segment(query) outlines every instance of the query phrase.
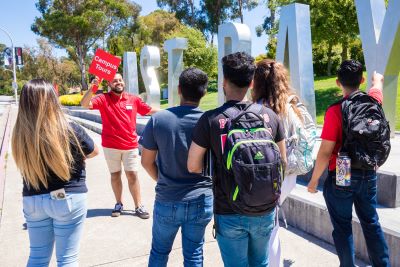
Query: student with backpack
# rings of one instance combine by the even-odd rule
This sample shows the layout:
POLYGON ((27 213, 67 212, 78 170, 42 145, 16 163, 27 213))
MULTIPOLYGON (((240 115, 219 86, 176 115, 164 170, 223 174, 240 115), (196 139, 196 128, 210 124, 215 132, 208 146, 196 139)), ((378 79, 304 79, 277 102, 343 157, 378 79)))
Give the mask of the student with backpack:
POLYGON ((201 174, 205 153, 210 150, 214 159, 214 167, 213 180, 215 231, 222 258, 225 266, 268 266, 268 246, 270 237, 275 221, 275 208, 278 203, 286 158, 283 126, 279 118, 271 109, 259 104, 253 104, 247 101, 246 96, 249 87, 251 87, 255 69, 254 59, 243 51, 225 56, 222 60, 224 81, 223 85, 226 101, 221 107, 205 112, 199 120, 194 130, 188 158, 188 171, 201 174))
POLYGON ((255 72, 253 89, 251 93, 253 101, 271 108, 282 120, 284 128, 286 141, 287 165, 285 169, 285 178, 283 182, 280 203, 282 204, 295 186, 297 175, 305 174, 311 171, 313 167, 312 151, 316 140, 316 126, 311 116, 304 105, 300 101, 299 97, 291 90, 287 71, 283 64, 270 59, 264 59, 257 63, 257 67, 255 72))
POLYGON ((362 73, 363 69, 361 64, 354 60, 346 60, 339 66, 337 84, 343 92, 343 99, 327 108, 321 137, 322 141, 317 157, 312 177, 308 185, 308 191, 315 194, 319 178, 328 166, 328 177, 324 184, 323 193, 333 227, 332 235, 340 262, 340 266, 355 266, 355 260, 352 230, 352 209, 353 203, 363 231, 371 264, 380 267, 390 266, 388 250, 376 211, 377 197, 377 168, 384 163, 390 153, 390 129, 382 108, 383 92, 383 76, 375 73, 372 78, 372 88, 366 94, 359 91, 359 86, 364 80, 362 73))

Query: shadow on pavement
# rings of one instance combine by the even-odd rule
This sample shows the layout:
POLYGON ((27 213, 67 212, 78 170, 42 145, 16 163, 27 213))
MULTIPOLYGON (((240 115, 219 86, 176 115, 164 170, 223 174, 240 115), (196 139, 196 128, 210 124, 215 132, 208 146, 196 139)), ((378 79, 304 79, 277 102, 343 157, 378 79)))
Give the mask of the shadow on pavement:
POLYGON ((285 259, 283 261, 283 267, 289 267, 293 265, 294 263, 294 261, 285 259))
POLYGON ((103 216, 107 217, 111 217, 111 215, 112 209, 88 209, 87 214, 87 218, 97 217, 101 217, 103 216))
MULTIPOLYGON (((99 217, 111 217, 112 209, 88 209, 86 218, 99 217)), ((121 213, 121 215, 135 215, 134 211, 132 210, 123 210, 121 213)))
MULTIPOLYGON (((301 237, 318 246, 332 253, 337 255, 336 250, 334 246, 307 233, 304 232, 289 225, 286 229, 291 232, 301 237)), ((356 266, 361 267, 368 267, 369 265, 362 261, 356 258, 356 266)), ((294 263, 293 261, 284 259, 284 267, 288 266, 288 267, 292 265, 294 263)), ((280 224, 283 228, 284 226, 283 227, 281 222, 280 224)))

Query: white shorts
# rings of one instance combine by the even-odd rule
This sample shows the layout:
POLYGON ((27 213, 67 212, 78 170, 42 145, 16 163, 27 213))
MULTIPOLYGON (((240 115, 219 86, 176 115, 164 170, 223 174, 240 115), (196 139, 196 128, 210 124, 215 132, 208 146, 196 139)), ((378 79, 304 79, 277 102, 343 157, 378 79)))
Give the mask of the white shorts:
POLYGON ((125 172, 126 171, 138 171, 139 165, 139 150, 138 148, 129 150, 122 150, 110 148, 103 147, 104 154, 110 173, 113 173, 121 171, 121 162, 123 163, 125 172))

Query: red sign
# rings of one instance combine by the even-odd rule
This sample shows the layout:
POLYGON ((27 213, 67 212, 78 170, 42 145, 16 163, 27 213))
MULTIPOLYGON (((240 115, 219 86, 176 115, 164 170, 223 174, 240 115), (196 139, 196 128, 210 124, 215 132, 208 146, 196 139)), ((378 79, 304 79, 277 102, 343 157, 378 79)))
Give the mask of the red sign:
POLYGON ((121 62, 121 59, 110 54, 101 49, 97 49, 94 56, 93 60, 89 68, 89 73, 99 77, 100 79, 104 79, 108 81, 112 81, 116 73, 121 62))

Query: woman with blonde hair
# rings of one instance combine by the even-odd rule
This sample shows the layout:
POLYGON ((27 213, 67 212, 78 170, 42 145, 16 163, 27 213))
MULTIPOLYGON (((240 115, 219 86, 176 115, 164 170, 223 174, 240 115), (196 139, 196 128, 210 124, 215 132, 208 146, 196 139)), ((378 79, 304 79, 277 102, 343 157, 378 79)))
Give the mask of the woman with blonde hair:
POLYGON ((253 101, 269 106, 282 119, 286 136, 287 156, 288 164, 286 167, 286 177, 283 183, 280 202, 282 203, 296 184, 296 176, 300 174, 304 174, 310 171, 313 167, 312 150, 314 146, 316 137, 316 128, 312 118, 305 107, 300 101, 299 97, 291 90, 287 71, 283 64, 270 59, 264 59, 257 63, 257 67, 255 73, 252 94, 253 101))
POLYGON ((18 113, 12 136, 12 153, 17 166, 23 176, 23 210, 29 234, 30 246, 30 255, 26 266, 48 266, 52 255, 54 243, 56 248, 57 266, 77 266, 79 243, 87 210, 86 202, 87 194, 85 167, 85 159, 98 155, 98 150, 95 144, 82 127, 67 120, 63 113, 53 86, 42 79, 33 79, 23 86, 21 93, 18 113))
MULTIPOLYGON (((258 62, 254 78, 254 83, 252 93, 252 101, 269 106, 277 114, 283 119, 288 118, 288 101, 290 97, 289 103, 292 105, 297 115, 302 119, 302 117, 299 111, 296 107, 296 105, 299 101, 299 99, 291 89, 289 82, 288 73, 283 64, 270 59, 265 59, 258 62)), ((285 127, 285 131, 288 131, 287 127, 285 127)))

